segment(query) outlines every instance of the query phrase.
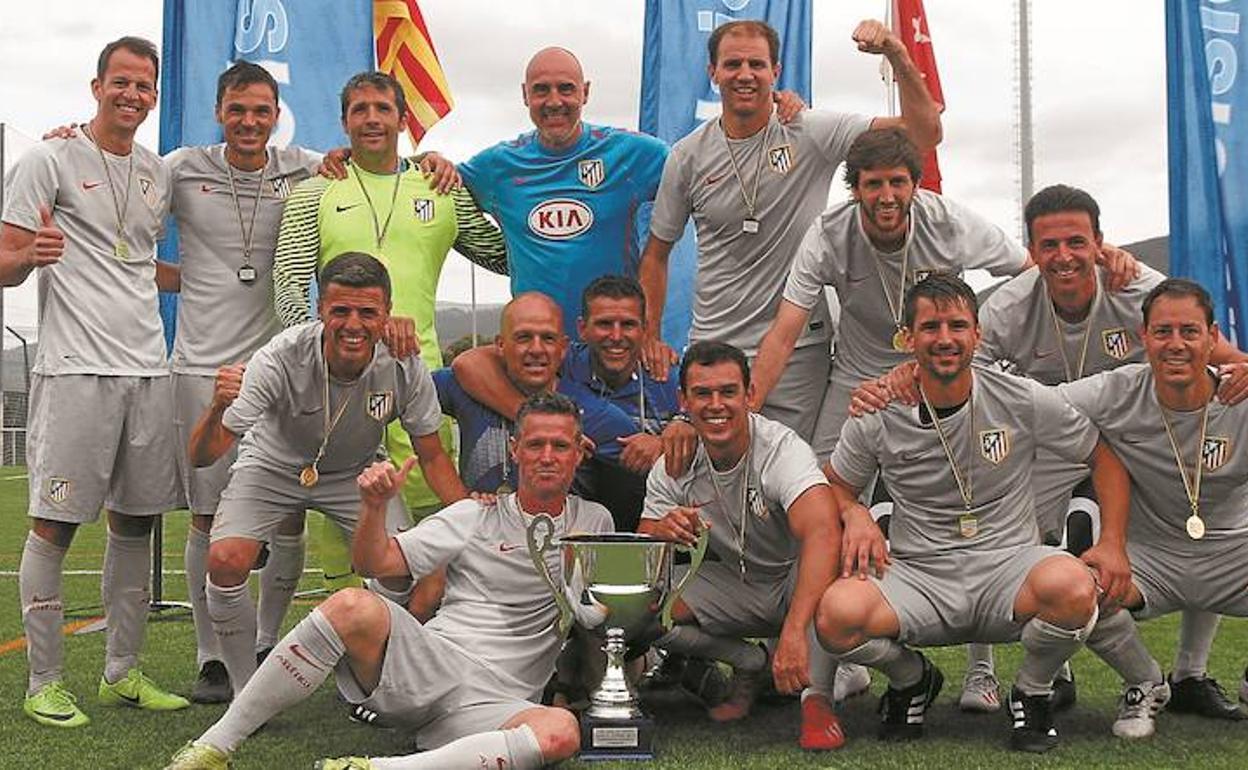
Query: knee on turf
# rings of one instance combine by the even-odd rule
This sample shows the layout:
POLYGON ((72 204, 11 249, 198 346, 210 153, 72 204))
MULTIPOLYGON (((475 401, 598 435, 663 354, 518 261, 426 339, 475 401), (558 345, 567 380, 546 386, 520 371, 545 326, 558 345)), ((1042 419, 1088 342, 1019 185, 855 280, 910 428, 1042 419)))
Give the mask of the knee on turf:
POLYGON ((543 707, 537 718, 528 721, 538 741, 544 762, 551 764, 573 757, 580 750, 580 728, 576 716, 571 712, 563 708, 543 707))

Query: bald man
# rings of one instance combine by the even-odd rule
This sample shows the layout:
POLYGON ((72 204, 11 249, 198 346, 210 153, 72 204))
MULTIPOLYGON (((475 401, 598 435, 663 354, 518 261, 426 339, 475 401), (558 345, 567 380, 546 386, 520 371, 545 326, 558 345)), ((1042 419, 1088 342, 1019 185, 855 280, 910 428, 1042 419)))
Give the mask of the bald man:
POLYGON ((554 299, 562 310, 565 334, 575 336, 581 293, 594 278, 606 274, 638 275, 639 245, 632 221, 639 205, 654 198, 668 150, 666 144, 653 137, 611 127, 588 124, 581 120, 582 107, 588 102, 590 86, 575 55, 565 49, 553 47, 539 50, 527 64, 521 95, 536 129, 490 147, 459 166, 463 180, 481 207, 501 224, 508 250, 512 294, 538 290, 554 299))

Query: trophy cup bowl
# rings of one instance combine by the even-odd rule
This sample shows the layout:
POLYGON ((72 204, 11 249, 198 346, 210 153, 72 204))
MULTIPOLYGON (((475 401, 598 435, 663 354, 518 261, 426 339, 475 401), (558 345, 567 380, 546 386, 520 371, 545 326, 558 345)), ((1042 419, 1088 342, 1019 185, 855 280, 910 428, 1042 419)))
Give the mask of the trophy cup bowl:
POLYGON ((671 628, 671 612, 682 590, 701 563, 707 543, 705 530, 694 547, 646 535, 633 533, 575 534, 554 538, 554 522, 545 515, 536 517, 527 530, 528 549, 539 575, 545 580, 560 610, 560 632, 565 635, 574 623, 589 632, 604 635, 607 660, 602 682, 590 695, 590 706, 581 719, 582 737, 580 759, 653 759, 653 723, 640 709, 636 692, 624 675, 625 644, 653 632, 656 620, 663 631, 671 628), (678 549, 692 554, 689 571, 673 586, 673 558, 678 549), (544 554, 556 550, 561 571, 557 578, 550 574, 544 554))

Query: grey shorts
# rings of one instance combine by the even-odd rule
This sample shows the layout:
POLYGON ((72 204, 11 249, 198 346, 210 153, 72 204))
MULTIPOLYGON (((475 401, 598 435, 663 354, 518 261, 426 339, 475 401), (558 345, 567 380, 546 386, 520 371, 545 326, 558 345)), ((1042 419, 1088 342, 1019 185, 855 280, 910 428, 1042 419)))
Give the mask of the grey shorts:
POLYGON ((177 458, 181 482, 186 491, 190 509, 195 515, 214 516, 220 501, 221 494, 229 480, 229 470, 237 456, 237 444, 209 467, 195 467, 189 462, 188 447, 192 430, 211 402, 214 388, 214 376, 176 373, 171 376, 174 402, 174 417, 178 446, 177 458))
POLYGON ((764 416, 782 423, 796 432, 804 441, 810 441, 824 396, 831 362, 829 344, 825 342, 795 348, 779 380, 769 394, 761 410, 764 416))
MULTIPOLYGON (((227 486, 223 491, 211 531, 211 542, 227 538, 243 538, 265 542, 287 517, 312 509, 319 511, 336 524, 349 538, 355 531, 360 505, 360 500, 355 471, 322 475, 315 487, 305 488, 299 484, 296 472, 251 465, 233 468, 227 486)), ((394 533, 411 525, 400 496, 395 496, 388 507, 386 521, 387 531, 394 533)))
POLYGON ((418 744, 424 750, 434 749, 467 735, 498 729, 518 713, 539 706, 517 691, 517 686, 434 633, 429 632, 404 608, 384 598, 390 614, 391 627, 378 685, 369 693, 363 692, 344 659, 335 668, 338 690, 349 702, 364 705, 396 724, 415 730, 418 744))
POLYGON ((1202 540, 1196 548, 1194 543, 1175 543, 1171 545, 1141 542, 1129 539, 1127 548, 1132 570, 1133 581, 1144 599, 1144 606, 1132 615, 1141 620, 1156 617, 1175 611, 1189 609, 1202 610, 1239 617, 1248 617, 1248 537, 1231 539, 1202 540))
POLYGON ((811 442, 812 448, 821 462, 826 461, 834 451, 844 425, 849 418, 848 412, 852 393, 861 383, 854 381, 833 363, 811 442))
POLYGON ((1013 607, 1017 596, 1034 566, 1048 557, 1076 558, 1056 548, 1039 545, 1026 545, 986 551, 965 551, 912 558, 894 558, 882 579, 872 578, 899 619, 899 641, 918 646, 958 644, 972 641, 990 643, 1017 641, 1023 626, 1014 620, 1013 607))
MULTIPOLYGON (((703 562, 698 572, 684 589, 681 598, 693 613, 700 627, 709 634, 728 637, 771 637, 779 632, 785 618, 794 584, 796 568, 786 578, 756 581, 750 578, 743 582, 736 562, 703 562)), ((677 573, 682 576, 687 568, 680 568, 677 573)))
POLYGON ((1040 448, 1032 473, 1036 518, 1043 539, 1047 542, 1059 542, 1065 525, 1065 519, 1073 489, 1091 473, 1087 466, 1070 462, 1040 448))
POLYGON ((153 516, 181 507, 183 497, 174 457, 176 452, 169 378, 90 375, 32 375, 27 446, 29 481, 29 516, 76 524, 96 521, 102 508, 133 516, 153 516))

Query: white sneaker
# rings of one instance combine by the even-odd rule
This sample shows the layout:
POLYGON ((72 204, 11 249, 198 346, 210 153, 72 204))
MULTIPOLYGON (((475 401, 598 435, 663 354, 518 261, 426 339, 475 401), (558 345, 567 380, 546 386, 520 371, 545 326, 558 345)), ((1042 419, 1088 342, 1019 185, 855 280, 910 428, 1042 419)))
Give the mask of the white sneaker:
POLYGON ((871 683, 871 676, 869 670, 865 667, 857 664, 841 662, 838 666, 834 677, 833 696, 834 703, 839 704, 867 692, 871 683))
POLYGON ((1127 687, 1120 700, 1118 714, 1112 728, 1112 733, 1119 738, 1138 739, 1153 735, 1155 728, 1154 716, 1166 705, 1170 698, 1170 689, 1167 683, 1146 683, 1127 687))
POLYGON ((994 673, 983 671, 970 671, 965 677, 962 691, 959 700, 959 706, 962 711, 980 713, 995 713, 1001 709, 999 682, 994 673))

